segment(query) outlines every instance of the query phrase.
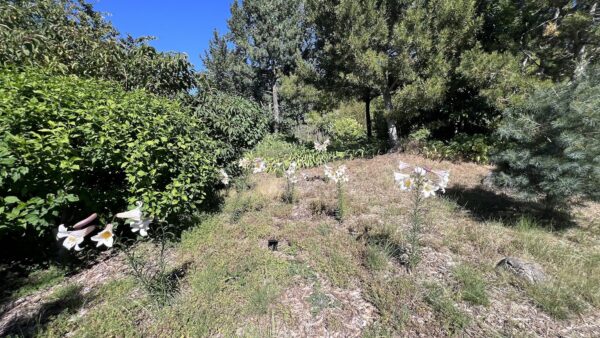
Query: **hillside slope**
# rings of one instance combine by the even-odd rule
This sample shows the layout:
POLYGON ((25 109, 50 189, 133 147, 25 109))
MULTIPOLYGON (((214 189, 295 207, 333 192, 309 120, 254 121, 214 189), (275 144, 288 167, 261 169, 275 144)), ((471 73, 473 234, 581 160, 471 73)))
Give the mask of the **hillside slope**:
POLYGON ((185 267, 177 294, 169 305, 158 307, 145 297, 131 278, 115 278, 112 272, 105 275, 106 282, 84 292, 65 283, 47 297, 47 303, 65 295, 78 300, 38 322, 35 335, 58 336, 70 333, 74 336, 214 336, 285 337, 326 336, 334 337, 365 336, 444 336, 448 335, 487 336, 600 336, 600 229, 598 204, 577 209, 573 222, 556 214, 551 218, 534 204, 520 202, 506 195, 482 187, 481 183, 491 168, 467 163, 434 162, 414 155, 391 154, 374 158, 347 161, 350 179, 346 187, 348 211, 342 223, 335 219, 335 186, 324 182, 322 168, 303 170, 297 190, 297 202, 292 205, 280 200, 285 180, 269 173, 252 176, 253 188, 242 192, 229 191, 222 212, 212 215, 185 235, 171 250, 173 268, 185 267), (415 269, 408 271, 401 258, 409 225, 409 196, 394 186, 393 175, 399 161, 450 170, 450 184, 446 194, 427 201, 428 215, 423 237, 423 258, 415 269), (514 256, 540 265, 548 276, 545 282, 532 285, 494 267, 506 256, 514 256))

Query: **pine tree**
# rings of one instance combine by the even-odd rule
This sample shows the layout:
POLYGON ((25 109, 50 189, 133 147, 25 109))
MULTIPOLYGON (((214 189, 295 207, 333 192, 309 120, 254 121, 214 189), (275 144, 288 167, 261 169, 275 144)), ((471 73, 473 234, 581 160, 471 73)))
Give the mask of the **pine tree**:
POLYGON ((238 50, 229 48, 226 36, 220 36, 218 32, 214 30, 213 37, 209 42, 209 46, 202 60, 206 70, 204 73, 210 85, 219 91, 235 95, 244 97, 249 99, 254 98, 254 92, 253 73, 251 68, 243 54, 238 50))
POLYGON ((554 88, 539 90, 522 105, 508 109, 496 135, 502 142, 502 146, 493 159, 497 166, 494 178, 499 186, 514 188, 524 196, 531 198, 543 197, 548 207, 568 208, 572 202, 582 199, 600 200, 600 108, 600 67, 592 67, 588 73, 577 78, 572 83, 560 84, 554 88))
POLYGON ((236 0, 231 7, 231 17, 228 23, 230 31, 229 35, 230 39, 234 44, 237 52, 245 56, 254 73, 255 93, 256 98, 262 101, 265 96, 270 97, 270 103, 276 132, 278 130, 281 119, 279 93, 280 79, 284 76, 292 73, 301 54, 301 50, 305 41, 305 27, 303 23, 303 4, 301 0, 242 0, 241 2, 236 0))
POLYGON ((475 0, 452 1, 448 0, 424 1, 390 0, 331 0, 317 3, 315 12, 335 14, 335 25, 322 18, 316 21, 317 35, 323 50, 319 64, 331 74, 337 74, 338 80, 334 84, 360 95, 367 99, 380 94, 383 98, 390 143, 394 146, 398 140, 396 125, 398 119, 413 116, 423 109, 431 109, 444 98, 449 73, 458 65, 460 51, 474 44, 473 38, 479 24, 475 14, 475 0))

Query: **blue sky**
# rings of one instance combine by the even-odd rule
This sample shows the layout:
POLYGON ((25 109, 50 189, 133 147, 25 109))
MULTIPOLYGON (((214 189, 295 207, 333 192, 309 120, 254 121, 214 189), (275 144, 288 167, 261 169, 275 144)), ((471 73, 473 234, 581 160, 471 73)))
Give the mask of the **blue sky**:
POLYGON ((157 38, 150 43, 160 51, 175 51, 188 53, 191 61, 199 71, 202 67, 200 55, 204 53, 212 36, 212 31, 216 29, 222 34, 227 31, 226 21, 229 17, 229 11, 232 0, 118 0, 93 0, 95 10, 111 13, 107 17, 122 34, 130 34, 135 37, 151 35, 157 38))

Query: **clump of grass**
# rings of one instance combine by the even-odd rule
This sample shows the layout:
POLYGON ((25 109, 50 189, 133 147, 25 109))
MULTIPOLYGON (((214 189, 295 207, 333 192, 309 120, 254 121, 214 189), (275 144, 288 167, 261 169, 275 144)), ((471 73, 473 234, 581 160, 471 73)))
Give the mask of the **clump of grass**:
POLYGON ((374 245, 367 245, 365 256, 365 261, 366 265, 370 270, 375 271, 379 271, 383 270, 387 267, 388 263, 388 257, 384 251, 378 246, 374 245))
POLYGON ((461 298, 466 301, 476 305, 480 305, 489 306, 489 300, 487 295, 485 282, 479 272, 475 269, 465 264, 456 267, 453 271, 454 276, 460 284, 461 288, 461 298))
MULTIPOLYGON (((142 310, 145 299, 137 299, 134 293, 136 284, 133 278, 127 278, 113 281, 94 289, 91 295, 86 295, 86 299, 90 299, 91 305, 85 307, 90 309, 84 317, 72 316, 70 312, 64 311, 39 332, 37 336, 52 337, 62 337, 70 335, 89 337, 109 336, 114 337, 144 336, 144 328, 137 327, 136 323, 142 320, 146 312, 142 310)), ((67 289, 57 291, 50 299, 82 299, 78 296, 81 286, 69 285, 67 289)))
POLYGON ((435 283, 429 283, 425 285, 424 300, 428 303, 437 314, 438 318, 442 321, 447 330, 451 333, 455 333, 463 329, 468 325, 470 320, 468 316, 457 308, 455 303, 449 295, 447 290, 440 285, 435 283))
POLYGON ((586 308, 586 304, 580 298, 577 292, 567 286, 556 283, 544 283, 542 284, 528 284, 525 288, 526 292, 533 300, 537 306, 550 315, 557 319, 568 319, 571 315, 582 313, 586 308))
POLYGON ((24 285, 20 288, 14 293, 13 297, 17 298, 24 297, 33 293, 39 290, 45 289, 58 284, 65 279, 65 271, 55 266, 50 266, 49 268, 40 270, 33 271, 24 281, 24 285))
POLYGON ((375 334, 381 334, 382 329, 389 333, 392 331, 401 332, 410 318, 410 311, 407 304, 412 303, 412 299, 417 292, 417 288, 413 279, 405 278, 395 278, 390 280, 383 277, 375 277, 369 284, 367 292, 367 298, 377 309, 380 315, 378 321, 372 325, 371 331, 375 334))
POLYGON ((250 193, 243 193, 245 194, 240 194, 233 197, 232 201, 225 206, 225 211, 230 213, 231 217, 231 223, 238 223, 245 213, 252 211, 258 211, 264 208, 266 204, 265 199, 261 196, 256 194, 250 193))

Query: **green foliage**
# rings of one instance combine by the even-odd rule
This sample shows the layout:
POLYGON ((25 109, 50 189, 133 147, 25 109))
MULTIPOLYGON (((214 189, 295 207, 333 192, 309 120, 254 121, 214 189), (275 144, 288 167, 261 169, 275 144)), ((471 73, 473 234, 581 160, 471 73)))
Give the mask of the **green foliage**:
POLYGON ((282 118, 280 112, 280 101, 278 96, 280 81, 283 76, 290 75, 296 66, 296 62, 301 56, 300 52, 306 37, 303 21, 303 10, 302 1, 274 0, 235 0, 231 8, 231 16, 228 22, 229 30, 228 40, 234 45, 233 55, 235 55, 236 61, 230 71, 234 72, 249 80, 254 98, 260 102, 269 102, 273 116, 273 121, 277 132, 282 118), (247 73, 240 73, 240 70, 247 73))
POLYGON ((455 161, 459 160, 466 161, 471 161, 476 163, 485 164, 489 163, 489 156, 493 148, 494 143, 491 137, 479 134, 471 135, 459 134, 452 139, 446 142, 438 140, 432 140, 424 141, 420 151, 425 157, 440 160, 448 160, 455 161))
POLYGON ((24 71, 5 69, 0 71, 0 182, 0 234, 31 231, 41 236, 48 235, 59 222, 69 223, 92 212, 108 215, 115 210, 122 210, 137 200, 143 200, 147 213, 159 217, 173 217, 197 210, 204 198, 215 173, 215 143, 207 137, 200 121, 194 119, 176 103, 150 95, 142 91, 125 92, 114 83, 81 79, 74 76, 54 76, 42 69, 32 68, 24 71))
POLYGON ((195 85, 194 70, 186 55, 177 53, 162 53, 147 44, 151 37, 133 38, 119 38, 119 32, 98 12, 93 9, 93 5, 83 0, 10 0, 0 2, 0 66, 42 66, 62 74, 71 74, 117 81, 127 90, 144 89, 160 95, 171 96, 186 92, 195 85))
POLYGON ((274 135, 269 135, 244 157, 249 159, 262 158, 267 163, 267 171, 274 172, 280 168, 275 164, 281 163, 286 167, 293 162, 297 163, 298 168, 307 168, 322 165, 335 160, 344 158, 348 155, 344 152, 318 152, 311 147, 295 143, 287 142, 282 136, 274 135))
POLYGON ((395 127, 396 120, 403 119, 416 115, 422 110, 435 108, 444 98, 447 82, 462 50, 474 45, 474 38, 480 22, 476 16, 476 2, 472 0, 451 1, 443 0, 422 2, 384 1, 369 0, 363 1, 342 0, 327 2, 312 1, 310 7, 316 17, 317 45, 322 47, 323 52, 317 54, 325 77, 333 77, 332 86, 347 88, 346 92, 357 94, 361 98, 368 96, 372 97, 382 95, 391 143, 395 145, 397 138, 395 127))
POLYGON ((476 305, 482 305, 486 306, 489 305, 489 300, 487 295, 485 282, 478 271, 467 265, 460 265, 453 269, 453 276, 458 280, 461 285, 461 298, 464 300, 476 305))
POLYGON ((206 70, 203 75, 210 85, 219 91, 248 98, 254 97, 254 90, 252 80, 252 70, 248 64, 244 61, 244 57, 241 53, 231 50, 228 46, 228 40, 226 36, 220 36, 218 32, 214 30, 213 37, 209 42, 208 48, 202 60, 206 70))
POLYGON ((270 116, 256 104, 244 98, 210 90, 201 94, 196 104, 195 114, 203 124, 207 126, 209 135, 219 142, 219 148, 218 159, 221 164, 226 164, 240 157, 244 151, 248 150, 255 146, 268 133, 270 122, 270 116))
POLYGON ((530 297, 532 298, 537 306, 555 318, 560 319, 568 319, 571 315, 582 313, 587 307, 586 303, 580 298, 577 291, 569 287, 569 286, 554 282, 555 283, 545 283, 537 285, 533 284, 529 285, 525 285, 525 289, 530 297))
POLYGON ((364 140, 365 136, 363 128, 361 126, 355 119, 346 117, 348 118, 339 118, 334 120, 332 124, 331 132, 332 140, 333 144, 338 148, 343 146, 348 147, 352 147, 353 145, 357 145, 364 140))
POLYGON ((440 285, 435 283, 425 284, 426 292, 424 296, 425 300, 433 309, 438 315, 439 319, 443 321, 448 331, 452 333, 456 333, 463 329, 468 325, 470 320, 468 315, 459 310, 446 289, 440 285))
POLYGON ((492 159, 497 165, 495 180, 498 185, 517 189, 523 196, 534 198, 542 195, 551 206, 568 207, 569 202, 579 198, 600 199, 600 194, 597 188, 600 184, 600 138, 598 134, 600 123, 600 68, 593 68, 587 76, 582 76, 572 83, 558 85, 554 88, 538 91, 522 105, 508 109, 496 135, 502 141, 499 152, 492 159))

